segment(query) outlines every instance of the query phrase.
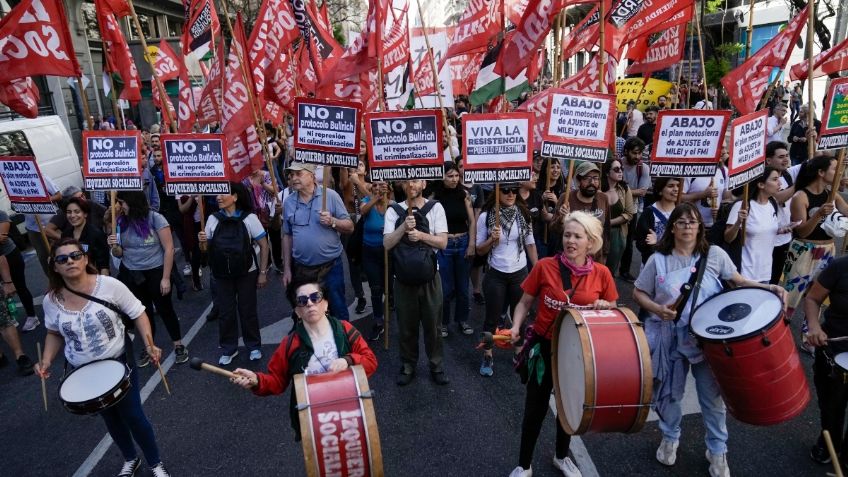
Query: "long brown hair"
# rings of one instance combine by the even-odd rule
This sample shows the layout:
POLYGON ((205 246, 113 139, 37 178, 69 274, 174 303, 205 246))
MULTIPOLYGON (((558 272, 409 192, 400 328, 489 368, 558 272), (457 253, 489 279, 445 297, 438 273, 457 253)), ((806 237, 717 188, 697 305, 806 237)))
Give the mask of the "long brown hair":
MULTIPOLYGON (((55 258, 58 249, 65 246, 75 246, 79 251, 84 252, 83 248, 79 241, 72 237, 68 237, 60 240, 52 246, 50 256, 48 260, 48 286, 50 292, 56 293, 66 285, 63 277, 59 273, 55 271, 55 258)), ((85 270, 87 274, 97 275, 98 271, 89 259, 85 270)))
POLYGON ((672 231, 675 226, 676 221, 687 215, 691 216, 698 221, 698 231, 695 248, 695 252, 703 255, 708 253, 710 246, 705 237, 705 226, 700 212, 696 206, 687 202, 683 202, 674 208, 667 222, 663 235, 656 245, 656 251, 665 255, 670 255, 675 245, 675 239, 672 231))

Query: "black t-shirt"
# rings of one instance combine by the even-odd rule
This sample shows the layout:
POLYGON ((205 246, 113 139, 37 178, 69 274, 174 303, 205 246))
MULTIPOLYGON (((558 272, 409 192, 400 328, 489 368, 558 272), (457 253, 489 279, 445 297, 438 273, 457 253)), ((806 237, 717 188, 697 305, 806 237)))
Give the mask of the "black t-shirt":
POLYGON ((848 336, 848 257, 842 257, 832 261, 817 277, 818 282, 829 291, 830 305, 824 313, 825 321, 823 325, 824 331, 831 337, 848 336))
POLYGON ((540 191, 533 189, 525 201, 531 215, 534 236, 537 242, 541 241, 544 237, 544 222, 541 216, 541 212, 544 205, 542 199, 542 195, 540 191))

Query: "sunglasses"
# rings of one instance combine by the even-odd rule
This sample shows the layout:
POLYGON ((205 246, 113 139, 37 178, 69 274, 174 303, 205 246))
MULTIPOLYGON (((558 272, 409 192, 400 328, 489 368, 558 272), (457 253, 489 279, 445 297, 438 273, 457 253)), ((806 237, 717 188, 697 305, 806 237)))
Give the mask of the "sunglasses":
POLYGON ((515 187, 511 187, 509 188, 502 188, 500 189, 501 193, 508 194, 517 194, 518 190, 519 189, 515 187))
POLYGON ((55 264, 63 264, 68 263, 69 259, 75 262, 81 260, 85 255, 85 253, 81 251, 75 251, 69 254, 57 255, 54 259, 55 264))
POLYGON ((323 294, 319 290, 308 295, 301 295, 296 297, 296 305, 299 307, 303 307, 307 306, 309 302, 316 304, 323 300, 323 294))
POLYGON ((611 171, 614 172, 618 173, 622 172, 622 168, 620 167, 615 167, 611 168, 611 171))

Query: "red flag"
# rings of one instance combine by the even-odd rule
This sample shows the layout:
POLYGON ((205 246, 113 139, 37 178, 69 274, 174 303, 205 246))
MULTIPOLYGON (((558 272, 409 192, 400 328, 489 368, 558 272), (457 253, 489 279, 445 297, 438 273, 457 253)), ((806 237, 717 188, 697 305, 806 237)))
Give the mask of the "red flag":
POLYGON ((214 0, 183 0, 185 11, 183 31, 181 42, 184 54, 188 54, 189 52, 198 51, 202 56, 213 38, 219 37, 221 29, 219 19, 214 4, 214 0))
POLYGON ((490 40, 499 33, 501 29, 498 11, 498 2, 494 0, 471 0, 462 16, 459 20, 449 45, 445 58, 450 58, 464 53, 485 50, 490 40))
POLYGON ((325 15, 317 10, 313 1, 307 4, 295 0, 292 4, 295 16, 302 35, 308 45, 308 54, 313 74, 318 81, 323 81, 324 77, 332 71, 344 52, 344 48, 335 40, 332 26, 325 15))
POLYGON ((617 48, 641 36, 669 28, 674 25, 664 25, 664 23, 677 16, 681 11, 694 5, 693 0, 669 0, 665 2, 638 0, 614 0, 607 16, 607 24, 605 30, 608 51, 614 51, 614 47, 617 48))
POLYGON ((545 92, 541 92, 531 97, 515 109, 518 111, 528 111, 534 114, 533 128, 534 142, 534 149, 540 150, 543 140, 543 133, 547 126, 547 121, 548 109, 550 102, 551 94, 545 92))
MULTIPOLYGON (((158 87, 154 83, 152 89, 152 100, 155 107, 163 111, 163 106, 161 98, 158 87)), ((176 118, 176 111, 170 97, 168 97, 166 91, 166 98, 165 105, 167 105, 169 118, 173 119, 176 118)), ((169 121, 165 120, 166 124, 169 121)), ((164 90, 164 84, 163 87, 164 90)))
POLYGON ((0 83, 10 83, 13 79, 39 75, 48 75, 70 77, 80 77, 82 73, 76 57, 69 31, 69 24, 64 12, 63 1, 24 0, 11 10, 0 22, 0 83))
POLYGON ((301 44, 296 55, 296 60, 297 83, 302 95, 308 93, 315 93, 318 86, 318 79, 313 61, 313 56, 310 50, 314 48, 304 43, 301 44))
POLYGON ((342 79, 357 76, 361 73, 376 68, 377 58, 382 56, 383 44, 383 36, 377 32, 382 31, 384 16, 387 10, 385 2, 381 0, 370 0, 369 9, 366 21, 366 26, 362 31, 345 50, 343 54, 331 72, 324 76, 320 77, 320 84, 332 84, 342 79))
POLYGON ((476 53, 459 55, 449 59, 448 61, 451 72, 453 91, 455 95, 469 95, 473 89, 480 66, 485 53, 476 53))
POLYGON ((547 58, 546 48, 543 47, 534 53, 534 57, 528 66, 526 73, 527 80, 531 84, 535 82, 539 74, 544 67, 546 56, 547 58))
MULTIPOLYGON (((845 39, 837 45, 825 51, 821 52, 814 57, 814 69, 813 76, 814 78, 839 72, 848 69, 848 39, 845 39)), ((809 66, 808 61, 804 61, 793 66, 790 71, 790 78, 794 81, 803 80, 807 80, 809 66)))
POLYGON ((0 103, 5 105, 18 114, 27 118, 34 118, 38 116, 38 103, 40 98, 40 94, 38 89, 30 77, 14 79, 7 83, 0 84, 0 103))
POLYGON ((107 12, 109 7, 104 0, 95 0, 95 5, 100 31, 106 54, 106 65, 103 70, 112 73, 117 73, 120 77, 124 84, 119 98, 135 103, 141 101, 140 81, 138 71, 118 22, 112 14, 107 12))
POLYGON ((595 7, 580 23, 576 25, 562 41, 563 48, 562 59, 567 59, 576 54, 577 52, 588 49, 597 44, 599 39, 599 21, 600 15, 599 8, 595 7))
POLYGON ((271 64, 267 70, 267 74, 270 79, 270 86, 264 90, 264 99, 268 102, 272 102, 290 111, 292 109, 295 96, 294 80, 292 70, 290 51, 285 54, 278 55, 271 64))
POLYGON ((255 126, 255 112, 251 103, 249 89, 253 86, 245 81, 241 61, 247 61, 246 41, 242 21, 239 13, 234 29, 225 77, 222 104, 222 129, 227 140, 228 148, 228 156, 233 173, 234 179, 240 181, 253 170, 262 168, 264 162, 261 145, 255 126))
POLYGON ((217 42, 217 50, 209 72, 206 78, 206 85, 201 94, 196 113, 198 121, 201 125, 206 125, 217 122, 221 123, 221 106, 220 101, 223 86, 222 81, 225 68, 225 62, 223 41, 217 42))
POLYGON ((166 40, 162 39, 160 42, 158 54, 154 66, 154 73, 161 82, 169 81, 178 78, 180 74, 178 64, 181 58, 176 55, 166 40))
POLYGON ((648 48, 643 58, 630 65, 626 71, 628 75, 640 73, 644 74, 662 70, 668 68, 682 60, 685 48, 685 25, 679 25, 666 31, 653 43, 648 48))
POLYGON ((518 25, 520 22, 530 1, 531 0, 503 0, 504 2, 505 13, 507 20, 514 25, 518 25))
POLYGON ((389 72, 400 66, 408 63, 410 56, 410 45, 407 15, 408 5, 397 17, 388 34, 383 42, 383 51, 382 70, 384 74, 389 72))
POLYGON ((126 0, 103 0, 103 7, 106 8, 106 12, 116 15, 119 18, 131 16, 131 11, 129 6, 126 0))
POLYGON ((189 78, 187 69, 183 57, 179 63, 179 98, 177 111, 178 125, 178 132, 183 133, 191 133, 196 122, 196 113, 197 101, 189 78))
POLYGON ((434 74, 431 59, 432 50, 426 50, 417 63, 417 67, 413 68, 413 80, 415 87, 415 94, 421 97, 437 93, 437 86, 434 80, 434 74))
POLYGON ((807 21, 808 9, 804 9, 801 13, 792 20, 784 29, 746 61, 726 75, 721 81, 734 107, 743 115, 752 113, 757 109, 758 103, 767 89, 771 72, 775 67, 784 69, 792 52, 793 47, 807 21))
MULTIPOLYGON (((575 74, 561 82, 558 86, 561 88, 584 92, 597 92, 601 91, 599 78, 600 74, 600 66, 599 61, 600 55, 595 55, 587 65, 575 74)), ((615 57, 608 52, 605 70, 607 89, 607 93, 611 94, 615 94, 616 70, 618 63, 615 57)))
POLYGON ((266 86, 266 79, 270 76, 268 69, 272 62, 281 56, 288 46, 300 36, 300 31, 295 20, 290 1, 286 0, 265 0, 262 4, 257 21, 254 27, 249 40, 250 50, 250 68, 257 96, 264 101, 263 93, 266 86))

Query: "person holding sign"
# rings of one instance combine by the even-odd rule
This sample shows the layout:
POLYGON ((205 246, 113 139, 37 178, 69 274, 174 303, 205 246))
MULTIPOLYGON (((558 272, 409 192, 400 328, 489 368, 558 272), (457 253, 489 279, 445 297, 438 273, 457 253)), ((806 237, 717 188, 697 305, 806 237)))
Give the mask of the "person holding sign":
MULTIPOLYGON (((551 343, 556 318, 568 304, 603 309, 615 307, 619 296, 611 273, 605 266, 593 261, 591 255, 597 253, 603 246, 603 226, 597 219, 584 212, 575 212, 564 217, 563 233, 559 238, 563 252, 553 257, 541 259, 532 269, 521 285, 522 296, 513 310, 513 324, 510 330, 512 343, 517 343, 523 333, 525 340, 517 358, 528 371, 526 381, 526 393, 522 425, 518 466, 511 472, 510 477, 529 477, 533 474, 531 466, 535 446, 549 407, 549 402, 553 385, 551 355, 551 343), (535 321, 524 329, 523 325, 535 300, 538 309, 535 321), (541 365, 543 374, 528 370, 537 370, 541 365), (564 276, 570 283, 563 283, 564 276)), ((581 473, 568 454, 571 438, 564 430, 560 420, 556 418, 556 449, 553 461, 555 467, 568 477, 579 477, 581 473)))
POLYGON ((704 225, 709 231, 715 221, 721 202, 732 199, 732 195, 727 188, 728 171, 725 163, 729 157, 729 135, 725 137, 720 159, 713 177, 699 177, 686 179, 683 184, 683 194, 681 200, 695 204, 703 217, 704 225))
POLYGON ((217 195, 219 211, 209 217, 204 230, 197 235, 201 244, 209 242, 208 254, 211 270, 216 282, 214 301, 219 317, 219 342, 222 352, 219 365, 229 365, 238 353, 238 339, 237 316, 241 323, 242 336, 246 348, 250 350, 249 360, 256 361, 262 358, 260 330, 257 309, 257 288, 263 288, 267 283, 269 249, 265 229, 255 214, 251 199, 251 193, 244 184, 232 182, 230 186, 230 194, 217 195))
MULTIPOLYGON (((362 200, 361 208, 362 234, 361 263, 371 291, 371 299, 374 322, 371 333, 367 338, 371 341, 378 341, 384 333, 384 305, 383 301, 384 289, 384 270, 387 265, 384 260, 383 233, 385 225, 385 217, 391 198, 391 190, 387 182, 375 181, 368 186, 366 182, 362 184, 361 190, 370 192, 362 200)), ((391 296, 391 288, 387 295, 391 296)))
MULTIPOLYGON (((595 163, 584 161, 575 170, 575 178, 579 189, 570 191, 568 195, 568 206, 565 202, 566 194, 560 196, 553 224, 550 229, 554 230, 554 237, 558 237, 562 233, 561 224, 562 218, 572 211, 585 211, 599 220, 604 226, 604 247, 592 258, 600 263, 605 263, 605 258, 609 248, 610 216, 610 208, 607 195, 600 191, 600 170, 595 163)), ((548 245, 549 254, 561 252, 561 241, 552 238, 548 245)))
MULTIPOLYGON (((804 104, 800 109, 800 113, 797 120, 793 123, 790 129, 788 139, 790 146, 789 154, 791 159, 792 165, 799 165, 806 161, 809 157, 809 150, 808 145, 810 141, 815 142, 821 129, 821 121, 815 118, 815 111, 813 111, 814 115, 814 127, 810 127, 808 123, 809 115, 809 104, 804 104)), ((784 141, 781 137, 780 141, 784 141)))
MULTIPOLYGON (((122 191, 117 194, 119 211, 117 234, 110 235, 107 240, 113 256, 121 259, 118 278, 143 302, 151 317, 154 308, 162 319, 175 347, 176 363, 184 363, 188 361, 188 352, 181 340, 180 323, 173 306, 170 279, 174 258, 174 246, 169 224, 163 216, 151 210, 143 191, 122 191)), ((140 355, 138 367, 147 367, 150 362, 150 356, 144 350, 140 355)), ((155 337, 155 323, 151 319, 151 338, 155 337)))
POLYGON ((722 291, 722 280, 730 281, 735 285, 767 289, 785 299, 785 292, 778 286, 758 283, 740 276, 725 250, 707 243, 702 215, 692 203, 681 203, 672 213, 654 254, 647 261, 635 283, 633 298, 640 307, 648 313, 644 326, 650 347, 654 381, 654 404, 663 438, 656 452, 656 459, 665 466, 675 465, 681 432, 682 410, 681 405, 686 377, 690 369, 693 375, 706 431, 705 439, 709 464, 709 472, 712 477, 729 477, 726 416, 726 410, 718 385, 695 340, 689 333, 689 323, 692 310, 699 304, 722 291), (683 297, 683 304, 674 309, 684 284, 694 282, 697 298, 683 297), (703 272, 700 281, 697 277, 699 270, 703 272))
MULTIPOLYGON (((498 184, 500 194, 490 194, 476 223, 476 254, 488 257, 489 269, 486 273, 483 282, 483 292, 486 300, 483 331, 495 334, 497 321, 506 306, 514 311, 522 295, 521 284, 528 275, 528 261, 531 268, 536 264, 537 257, 530 213, 525 203, 518 195, 518 184, 498 184), (495 199, 499 196, 500 202, 496 206, 495 199)), ((493 375, 493 357, 491 349, 484 349, 480 372, 481 376, 489 377, 493 375)))

